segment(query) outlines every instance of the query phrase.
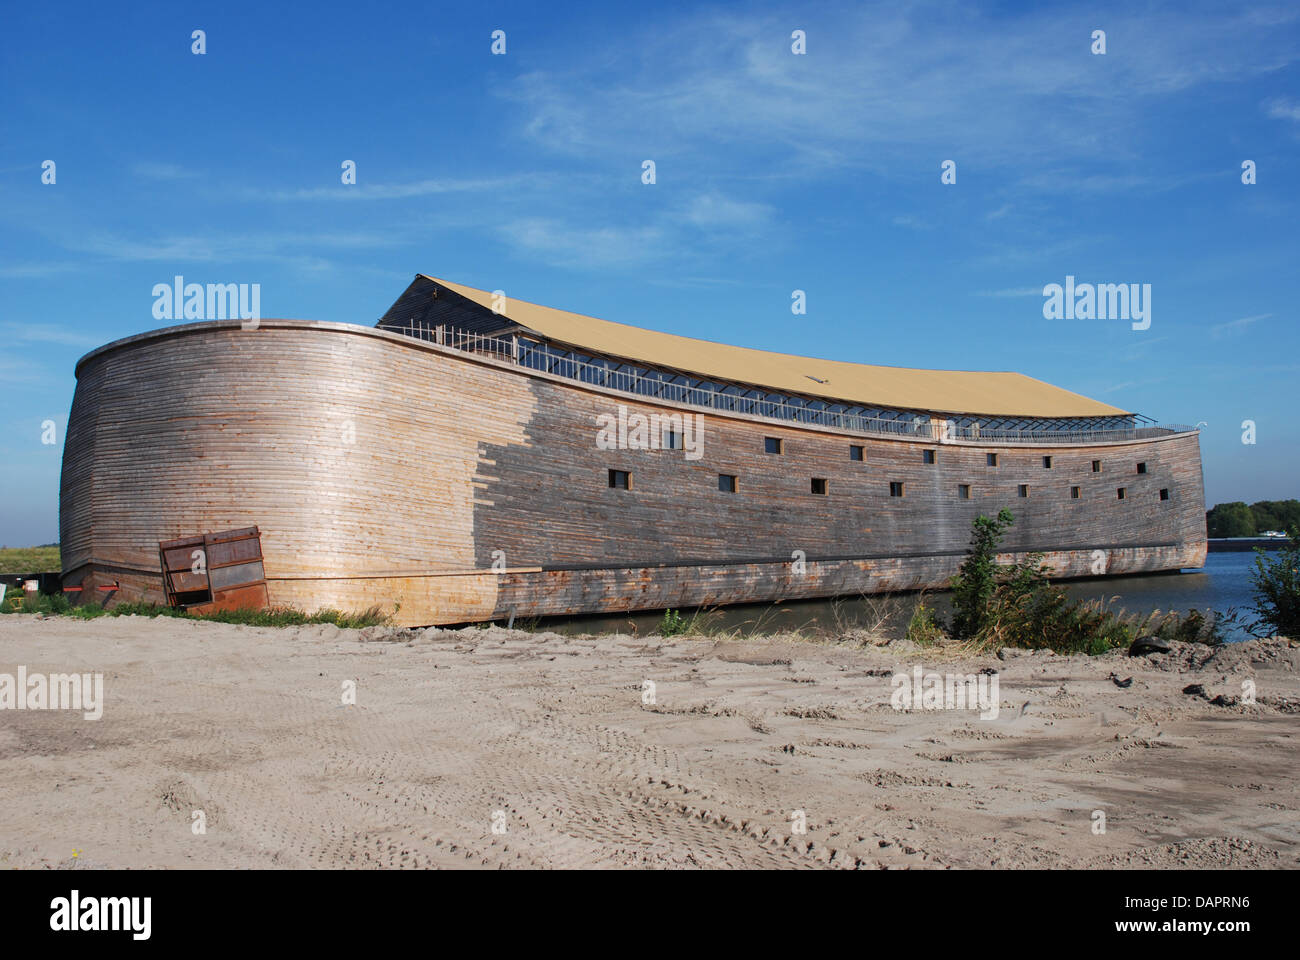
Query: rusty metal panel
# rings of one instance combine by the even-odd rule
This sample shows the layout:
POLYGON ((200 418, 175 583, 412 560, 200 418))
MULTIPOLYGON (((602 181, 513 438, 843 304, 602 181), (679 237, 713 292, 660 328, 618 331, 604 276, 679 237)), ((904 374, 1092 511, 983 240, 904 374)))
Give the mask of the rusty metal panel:
POLYGON ((217 591, 212 601, 186 607, 189 611, 202 614, 218 611, 252 608, 261 609, 268 605, 268 595, 265 583, 242 586, 227 590, 217 591))
POLYGON ((165 596, 169 605, 199 612, 214 609, 230 609, 241 606, 265 607, 268 602, 260 541, 260 529, 256 526, 159 542, 160 566, 165 596), (201 551, 203 564, 196 564, 194 554, 201 551))
POLYGON ((261 560, 260 539, 254 537, 223 542, 210 542, 206 548, 207 554, 207 566, 212 568, 254 560, 261 560))
POLYGON ((189 548, 202 547, 205 539, 203 535, 188 537, 159 542, 159 546, 161 551, 168 552, 185 548, 189 548))
POLYGON ((194 564, 193 554, 195 550, 202 550, 202 540, 195 545, 189 545, 178 548, 162 550, 167 571, 173 571, 190 570, 194 564))
POLYGON ((242 585, 264 582, 265 578, 262 561, 259 559, 243 564, 209 568, 208 577, 213 591, 219 591, 242 585))
POLYGON ((195 573, 187 569, 183 571, 169 571, 172 588, 176 593, 185 593, 197 591, 210 591, 207 575, 202 573, 195 573))

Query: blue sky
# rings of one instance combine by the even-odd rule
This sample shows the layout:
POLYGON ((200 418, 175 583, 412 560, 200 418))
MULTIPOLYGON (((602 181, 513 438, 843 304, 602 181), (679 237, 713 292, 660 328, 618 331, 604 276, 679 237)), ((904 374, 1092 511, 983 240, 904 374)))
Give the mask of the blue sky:
POLYGON ((889 365, 1016 370, 1165 422, 1209 423, 1203 434, 1207 502, 1300 497, 1296 289, 1300 260, 1300 7, 1279 5, 1115 4, 1033 10, 1014 4, 765 5, 316 3, 308 16, 294 5, 137 3, 10 5, 0 43, 0 387, 6 426, 0 438, 0 542, 11 546, 56 540, 61 447, 78 357, 100 343, 154 327, 152 285, 171 281, 260 283, 262 315, 373 324, 417 271, 620 322, 750 346, 889 365), (1042 287, 1070 275, 1082 282, 1151 284, 1152 326, 1141 332, 1122 320, 1044 320, 1042 287), (792 290, 807 291, 808 315, 791 315, 792 290), (356 161, 357 185, 340 184, 343 161, 356 161), (491 32, 505 30, 506 55, 491 55, 491 32), (206 31, 207 53, 191 54, 192 30, 206 31), (56 422, 58 444, 41 444, 43 421, 56 422), (793 30, 806 31, 807 54, 791 53, 793 30), (1257 422, 1257 443, 1240 442, 1244 419, 1257 422), (1258 183, 1241 183, 1242 161, 1255 161, 1258 183), (1106 55, 1090 53, 1095 29, 1106 31, 1106 55), (40 183, 44 160, 56 161, 57 183, 40 183), (956 162, 957 183, 939 182, 944 160, 956 162), (645 159, 656 161, 656 184, 640 182, 645 159))

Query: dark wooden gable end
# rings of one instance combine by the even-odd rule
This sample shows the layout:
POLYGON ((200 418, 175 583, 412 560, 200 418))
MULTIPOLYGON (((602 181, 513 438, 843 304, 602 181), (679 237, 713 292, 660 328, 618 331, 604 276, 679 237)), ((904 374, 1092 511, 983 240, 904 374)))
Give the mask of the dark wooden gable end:
POLYGON ((503 315, 494 314, 491 310, 423 276, 417 276, 375 325, 379 328, 419 336, 421 331, 431 331, 441 326, 479 335, 495 335, 520 331, 523 327, 503 315))

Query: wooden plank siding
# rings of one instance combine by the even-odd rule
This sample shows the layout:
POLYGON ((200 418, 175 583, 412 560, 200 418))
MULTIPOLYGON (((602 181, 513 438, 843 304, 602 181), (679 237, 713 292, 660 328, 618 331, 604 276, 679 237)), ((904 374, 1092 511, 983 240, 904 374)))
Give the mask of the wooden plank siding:
POLYGON ((255 331, 221 320, 155 331, 102 347, 81 360, 64 453, 60 524, 66 583, 119 583, 114 599, 162 598, 157 546, 163 540, 246 526, 260 526, 270 601, 304 608, 400 606, 396 622, 414 624, 799 598, 940 586, 956 571, 975 515, 1009 507, 1017 518, 1004 543, 1008 554, 1043 549, 1062 576, 1087 576, 1098 549, 1110 574, 1202 566, 1206 548, 1201 466, 1197 434, 1089 445, 994 445, 864 436, 648 401, 371 328, 265 319, 255 331), (680 414, 703 423, 702 458, 688 461, 683 450, 600 450, 597 416, 618 414, 620 404, 630 413, 680 414), (630 472, 631 489, 609 487, 610 469, 630 472), (719 491, 718 474, 737 476, 737 493, 719 491), (782 454, 764 453, 768 436, 782 438, 782 454), (810 492, 813 477, 827 480, 825 496, 810 492), (904 483, 904 497, 889 496, 890 482, 904 483), (850 444, 865 448, 862 461, 850 460, 850 444), (792 560, 797 550, 808 560, 801 574, 792 560))

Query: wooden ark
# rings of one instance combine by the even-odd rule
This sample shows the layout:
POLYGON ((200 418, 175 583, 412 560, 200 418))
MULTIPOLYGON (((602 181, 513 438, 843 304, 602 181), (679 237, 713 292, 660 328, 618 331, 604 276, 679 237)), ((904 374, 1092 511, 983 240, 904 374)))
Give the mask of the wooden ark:
POLYGON ((1204 565, 1206 539, 1198 433, 1144 423, 1135 415, 1017 375, 873 368, 704 344, 507 300, 499 310, 490 293, 419 276, 376 327, 288 320, 191 322, 106 344, 80 360, 62 467, 60 527, 65 584, 117 584, 111 599, 167 601, 179 585, 169 577, 166 540, 256 527, 262 589, 270 605, 361 609, 378 604, 401 625, 811 598, 940 586, 954 573, 970 539, 970 521, 1009 506, 1016 519, 1004 543, 1005 560, 1042 550, 1059 577, 1173 570, 1204 565), (659 416, 658 450, 616 441, 640 439, 637 416, 659 416))

